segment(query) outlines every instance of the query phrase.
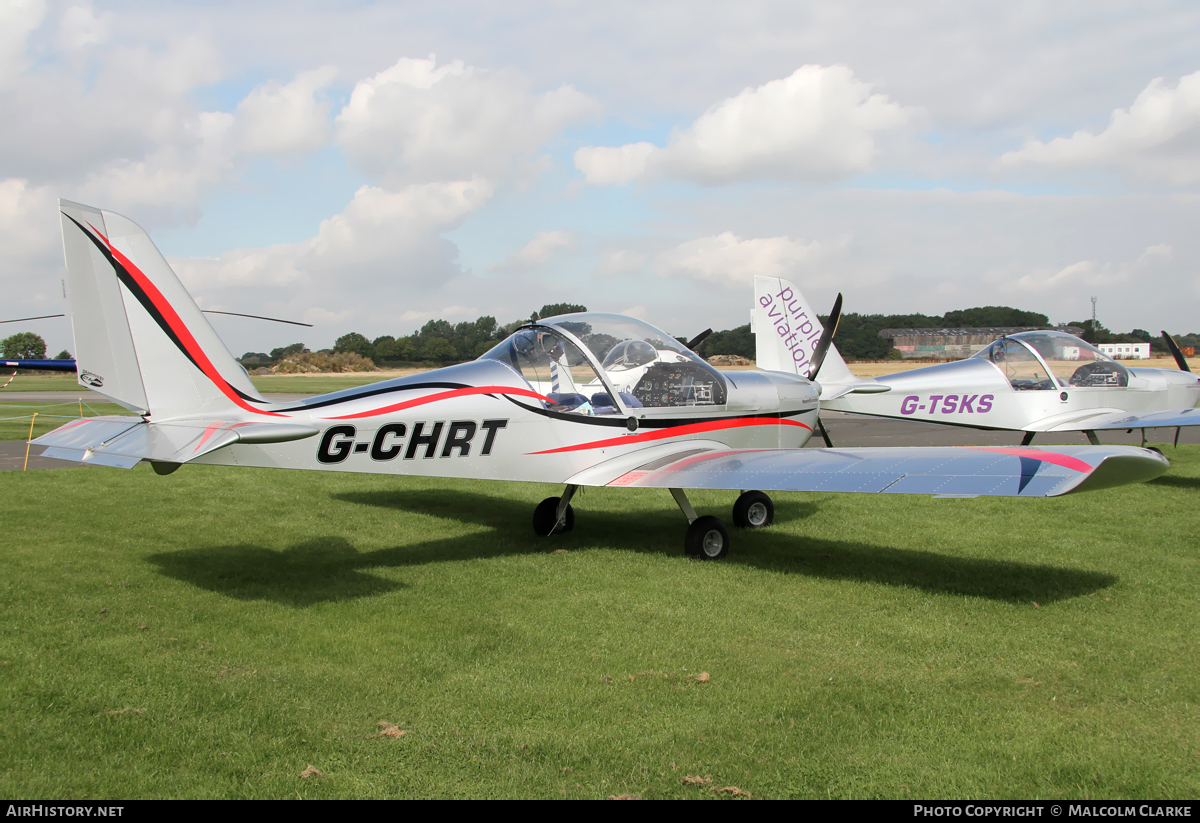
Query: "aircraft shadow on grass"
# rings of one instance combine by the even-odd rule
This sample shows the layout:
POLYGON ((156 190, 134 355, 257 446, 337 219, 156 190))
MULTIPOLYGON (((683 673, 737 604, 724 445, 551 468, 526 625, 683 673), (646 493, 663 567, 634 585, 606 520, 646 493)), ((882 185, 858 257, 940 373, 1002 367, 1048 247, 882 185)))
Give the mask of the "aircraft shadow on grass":
POLYGON ((1164 486, 1187 489, 1200 489, 1200 478, 1187 477, 1172 475, 1164 475, 1147 482, 1151 485, 1164 486))
MULTIPOLYGON (((678 513, 668 508, 634 515, 606 512, 589 524, 577 520, 574 531, 549 538, 533 535, 524 515, 527 507, 499 497, 437 489, 399 492, 352 492, 333 496, 344 502, 422 514, 485 527, 489 532, 414 542, 362 553, 341 535, 312 539, 280 551, 253 545, 233 545, 159 553, 148 558, 166 576, 239 600, 264 600, 302 608, 320 603, 372 596, 406 588, 406 584, 372 575, 371 570, 525 554, 541 554, 560 549, 574 551, 621 546, 631 551, 676 556, 678 513)), ((1003 560, 971 558, 857 542, 798 537, 770 529, 738 533, 737 551, 724 561, 767 570, 833 580, 851 580, 1015 603, 1046 603, 1083 596, 1111 586, 1119 579, 1112 574, 1003 560)), ((789 520, 807 517, 818 511, 818 503, 779 501, 776 514, 789 520)))

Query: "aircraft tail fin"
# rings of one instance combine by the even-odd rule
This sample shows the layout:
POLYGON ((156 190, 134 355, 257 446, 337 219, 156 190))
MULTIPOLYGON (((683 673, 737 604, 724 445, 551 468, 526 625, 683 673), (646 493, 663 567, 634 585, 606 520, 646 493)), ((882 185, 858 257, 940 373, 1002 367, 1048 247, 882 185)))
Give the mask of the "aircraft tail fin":
MULTIPOLYGON (((751 331, 756 335, 756 358, 759 369, 805 375, 810 367, 813 353, 824 329, 817 315, 799 289, 788 281, 776 277, 755 276, 755 301, 752 313, 751 331)), ((816 380, 823 385, 839 385, 863 382, 850 372, 835 345, 830 345, 816 380)))
POLYGON ((74 336, 79 383, 138 413, 158 418, 202 414, 225 414, 237 410, 258 412, 254 404, 264 404, 245 371, 229 352, 144 230, 124 216, 60 199, 60 209, 67 270, 68 311, 74 336))

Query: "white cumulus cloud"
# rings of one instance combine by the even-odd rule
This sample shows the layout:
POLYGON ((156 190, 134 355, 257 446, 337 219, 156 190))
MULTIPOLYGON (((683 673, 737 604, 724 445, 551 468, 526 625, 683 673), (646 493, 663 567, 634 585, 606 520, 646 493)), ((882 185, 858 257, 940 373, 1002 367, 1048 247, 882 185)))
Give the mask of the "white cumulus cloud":
POLYGON ((26 50, 26 41, 29 35, 40 26, 45 14, 45 3, 41 0, 5 0, 0 6, 0 88, 16 81, 22 70, 32 62, 26 50))
POLYGON ((596 274, 601 277, 639 270, 647 260, 646 254, 627 249, 623 249, 604 254, 597 263, 596 274))
POLYGON ((424 299, 461 273, 456 263, 456 248, 439 235, 460 225, 463 218, 486 202, 494 193, 490 183, 478 177, 474 180, 416 184, 394 193, 375 186, 363 186, 339 213, 323 221, 315 235, 303 241, 258 248, 233 249, 214 258, 171 258, 171 265, 190 292, 204 305, 259 305, 265 313, 280 317, 301 316, 318 326, 314 334, 335 336, 345 333, 346 324, 385 314, 395 323, 426 316, 410 308, 415 299, 424 299))
POLYGON ((1113 169, 1139 179, 1186 185, 1200 181, 1200 71, 1181 78, 1174 88, 1165 84, 1162 78, 1155 79, 1139 94, 1130 108, 1113 110, 1107 129, 1098 134, 1082 129, 1070 137, 1058 137, 1047 143, 1030 139, 1018 150, 1006 153, 1000 159, 1000 167, 1039 166, 1062 168, 1098 166, 1113 169))
POLYGON ((548 261, 556 252, 573 246, 573 234, 567 231, 545 231, 538 233, 521 249, 511 254, 503 261, 490 267, 499 271, 524 271, 536 265, 548 261))
POLYGON ((752 283, 755 275, 783 277, 793 276, 805 266, 815 261, 821 251, 819 242, 794 241, 787 236, 741 239, 728 231, 718 235, 689 241, 659 255, 656 268, 661 275, 683 275, 702 280, 732 285, 752 283))
POLYGON ((59 22, 58 43, 65 51, 73 51, 97 45, 108 39, 108 23, 112 16, 110 12, 97 17, 88 6, 71 6, 64 11, 59 22))
POLYGON ((876 134, 900 130, 912 122, 919 111, 890 101, 884 94, 872 93, 870 85, 855 78, 848 67, 805 65, 786 78, 774 80, 716 104, 685 129, 674 132, 664 149, 645 142, 617 147, 583 147, 575 153, 576 166, 589 182, 604 185, 626 182, 653 173, 715 186, 747 179, 778 179, 827 182, 871 170, 877 153, 876 134))
POLYGON ((584 174, 588 183, 599 185, 612 185, 625 183, 640 177, 645 174, 648 158, 659 149, 647 141, 615 147, 604 147, 586 146, 575 151, 574 160, 576 168, 584 174))
POLYGON ((337 137, 352 164, 393 188, 405 183, 462 178, 477 175, 496 178, 509 170, 515 158, 534 154, 544 142, 571 122, 595 118, 599 112, 599 102, 567 85, 543 94, 530 94, 525 79, 514 72, 480 70, 456 61, 438 67, 434 58, 424 59, 402 58, 389 68, 357 84, 336 122, 337 137))
POLYGON ((290 83, 284 84, 273 81, 261 85, 252 90, 237 106, 237 148, 244 152, 274 154, 319 149, 328 141, 330 134, 328 104, 318 99, 318 93, 330 85, 336 75, 334 67, 324 67, 317 70, 302 72, 290 83))

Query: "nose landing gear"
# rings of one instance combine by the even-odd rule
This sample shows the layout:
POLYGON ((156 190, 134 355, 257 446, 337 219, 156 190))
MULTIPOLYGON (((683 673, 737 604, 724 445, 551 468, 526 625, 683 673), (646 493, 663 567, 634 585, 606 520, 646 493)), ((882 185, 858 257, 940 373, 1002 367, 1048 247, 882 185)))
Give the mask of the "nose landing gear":
POLYGON ((540 536, 548 536, 555 533, 564 533, 572 530, 574 523, 574 514, 570 501, 578 487, 574 485, 567 485, 563 497, 552 497, 544 499, 535 509, 533 517, 534 532, 540 536))

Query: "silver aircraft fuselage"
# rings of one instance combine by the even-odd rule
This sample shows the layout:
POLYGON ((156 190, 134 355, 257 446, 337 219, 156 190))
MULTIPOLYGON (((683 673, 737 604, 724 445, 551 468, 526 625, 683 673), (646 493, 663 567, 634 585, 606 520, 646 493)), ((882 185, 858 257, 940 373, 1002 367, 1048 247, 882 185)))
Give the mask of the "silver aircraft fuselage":
POLYGON ((1046 432, 1088 430, 1126 416, 1141 417, 1161 411, 1194 409, 1200 401, 1200 382, 1194 374, 1181 371, 1149 368, 1128 368, 1129 377, 1126 386, 1088 386, 1060 385, 1044 388, 1016 389, 996 364, 980 358, 970 358, 876 378, 876 382, 891 389, 885 393, 847 395, 822 402, 822 409, 991 429, 1046 432))

